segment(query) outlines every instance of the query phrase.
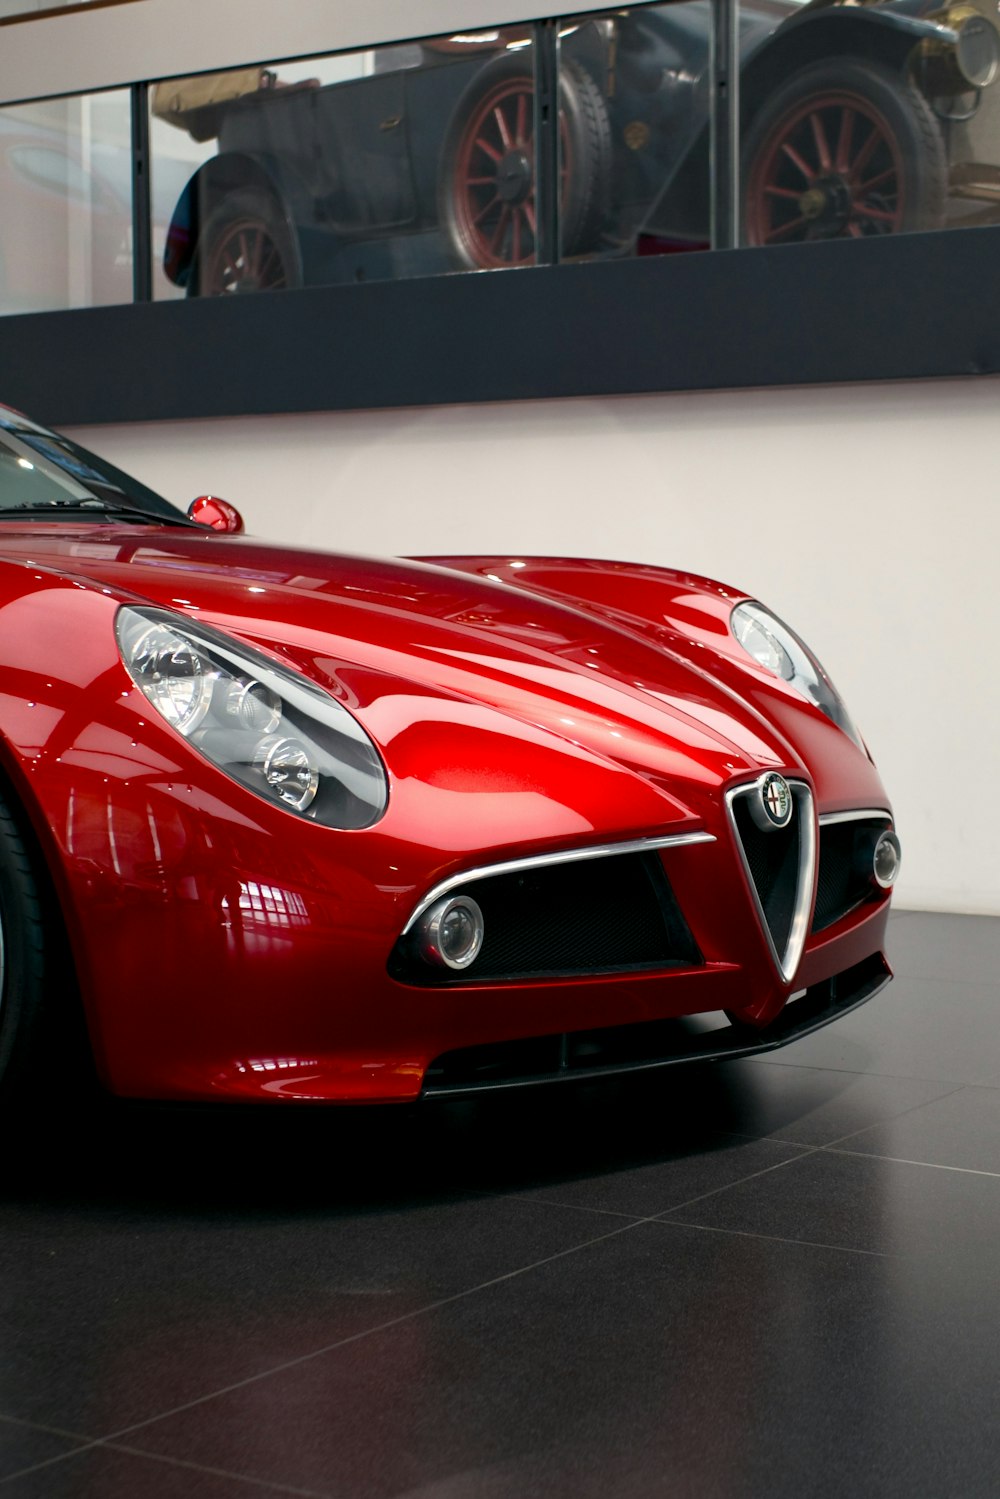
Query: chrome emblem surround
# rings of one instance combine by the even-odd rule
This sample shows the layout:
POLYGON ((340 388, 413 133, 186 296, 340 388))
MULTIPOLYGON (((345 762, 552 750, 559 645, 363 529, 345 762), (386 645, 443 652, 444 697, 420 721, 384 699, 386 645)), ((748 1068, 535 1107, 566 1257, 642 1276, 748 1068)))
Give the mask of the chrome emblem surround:
POLYGON ((767 832, 787 827, 793 815, 794 803, 791 787, 786 779, 778 772, 770 772, 759 778, 750 801, 750 810, 755 822, 760 829, 767 832))
MULTIPOLYGON (((744 783, 725 791, 725 801, 730 824, 757 914, 773 960, 783 982, 791 986, 797 972, 808 937, 813 907, 818 853, 818 824, 811 790, 806 783, 797 779, 789 782, 774 773, 767 773, 755 782, 744 783), (772 775, 787 788, 794 807, 797 802, 798 865, 793 916, 783 951, 779 952, 775 943, 734 814, 735 804, 744 798, 753 821, 762 827, 764 818, 762 790, 772 775)), ((766 827, 773 832, 776 826, 768 817, 766 827)), ((792 820, 790 812, 785 826, 792 820)))

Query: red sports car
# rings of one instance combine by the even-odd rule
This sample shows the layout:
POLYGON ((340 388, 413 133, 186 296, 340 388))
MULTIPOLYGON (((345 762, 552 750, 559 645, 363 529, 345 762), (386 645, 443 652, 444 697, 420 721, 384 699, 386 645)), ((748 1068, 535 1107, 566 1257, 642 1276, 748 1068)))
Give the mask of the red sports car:
POLYGON ((890 977, 882 946, 899 850, 888 799, 865 745, 828 676, 802 641, 761 604, 705 578, 622 562, 461 557, 376 561, 250 541, 232 507, 202 497, 187 516, 77 445, 0 408, 0 934, 2 938, 0 1073, 7 1089, 41 1076, 71 999, 83 1017, 97 1072, 112 1093, 140 1098, 355 1102, 400 1101, 769 1050, 869 999, 890 977))

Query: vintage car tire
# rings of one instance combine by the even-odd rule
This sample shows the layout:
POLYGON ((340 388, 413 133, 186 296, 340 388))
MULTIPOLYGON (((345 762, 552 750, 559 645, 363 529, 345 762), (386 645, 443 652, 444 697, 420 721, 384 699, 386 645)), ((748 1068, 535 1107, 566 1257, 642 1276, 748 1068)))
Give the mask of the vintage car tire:
POLYGON ((947 185, 947 160, 940 127, 926 99, 906 80, 876 65, 846 57, 818 63, 795 76, 765 102, 747 131, 742 166, 742 240, 753 245, 839 237, 857 237, 939 227, 942 218, 947 185), (859 184, 858 172, 872 173, 859 184))
POLYGON ((29 1062, 35 1053, 45 991, 47 935, 40 893, 24 836, 7 804, 0 798, 0 1097, 7 1100, 25 1079, 29 1062))
MULTIPOLYGON (((439 175, 439 216, 444 236, 460 264, 475 270, 533 263, 535 257, 533 133, 533 78, 530 62, 520 54, 510 54, 486 66, 464 93, 451 120, 443 147, 439 175), (503 162, 511 163, 514 178, 520 170, 520 197, 509 203, 493 190, 503 162), (481 149, 474 155, 482 127, 492 114, 489 129, 501 149, 504 129, 511 142, 500 162, 481 149), (527 147, 518 167, 518 145, 527 147)), ((607 216, 612 158, 611 133, 607 107, 598 86, 582 66, 571 61, 560 73, 560 131, 563 154, 561 222, 563 255, 578 254, 592 248, 607 216)))
POLYGON ((188 286, 188 296, 211 296, 253 291, 289 289, 302 285, 297 244, 275 201, 265 190, 247 187, 229 194, 218 203, 208 216, 200 233, 188 286))

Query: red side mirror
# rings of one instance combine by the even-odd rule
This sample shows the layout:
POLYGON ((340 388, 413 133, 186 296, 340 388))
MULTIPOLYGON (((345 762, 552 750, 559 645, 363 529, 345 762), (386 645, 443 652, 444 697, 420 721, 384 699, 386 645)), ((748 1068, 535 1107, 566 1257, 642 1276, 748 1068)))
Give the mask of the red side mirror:
POLYGON ((240 513, 234 506, 223 500, 210 495, 202 495, 192 501, 187 513, 189 518, 201 525, 228 534, 236 535, 244 533, 244 522, 240 513))

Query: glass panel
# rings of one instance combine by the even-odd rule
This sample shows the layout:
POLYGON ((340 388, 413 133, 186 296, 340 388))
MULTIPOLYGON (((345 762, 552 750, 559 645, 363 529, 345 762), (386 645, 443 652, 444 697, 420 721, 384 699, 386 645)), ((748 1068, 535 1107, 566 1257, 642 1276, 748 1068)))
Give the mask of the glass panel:
POLYGON ((710 55, 712 12, 711 0, 676 0, 670 4, 635 7, 606 16, 569 17, 561 26, 559 49, 560 107, 560 242, 562 259, 676 253, 710 248, 710 55))
POLYGON ((154 293, 157 297, 222 294, 525 264, 534 260, 534 168, 532 130, 533 53, 530 27, 462 34, 355 53, 160 82, 151 92, 154 293))
POLYGON ((10 313, 84 307, 132 300, 132 167, 129 93, 123 90, 0 108, 0 180, 5 210, 0 218, 0 313, 10 313))
POLYGON ((854 238, 998 221, 1000 202, 1000 40, 995 3, 912 6, 891 4, 852 5, 850 0, 836 0, 827 9, 801 8, 780 22, 759 1, 741 6, 742 69, 742 227, 744 243, 762 245, 854 238))

